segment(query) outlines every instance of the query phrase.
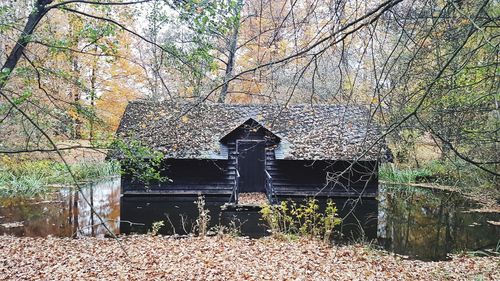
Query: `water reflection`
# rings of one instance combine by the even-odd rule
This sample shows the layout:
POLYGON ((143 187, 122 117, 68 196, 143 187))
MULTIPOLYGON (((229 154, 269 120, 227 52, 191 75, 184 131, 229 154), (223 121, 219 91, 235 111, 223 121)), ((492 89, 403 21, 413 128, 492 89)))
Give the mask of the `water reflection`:
POLYGON ((473 202, 456 193, 400 186, 385 187, 381 186, 379 196, 379 213, 378 236, 386 248, 397 253, 425 260, 446 259, 448 253, 466 250, 478 250, 488 248, 495 248, 500 239, 500 227, 487 224, 488 220, 498 221, 500 217, 499 213, 482 213, 468 212, 469 209, 477 207, 473 202))
MULTIPOLYGON (((153 196, 135 196, 133 197, 122 197, 121 204, 121 213, 122 221, 120 227, 120 231, 127 234, 132 233, 146 233, 154 222, 160 221, 164 221, 164 226, 160 229, 159 233, 164 234, 176 234, 185 235, 193 232, 198 216, 198 210, 195 202, 198 197, 184 196, 173 197, 153 196)), ((221 212, 220 207, 227 201, 223 200, 219 197, 205 197, 205 209, 209 209, 210 223, 210 228, 219 224, 219 217, 221 212)))
MULTIPOLYGON (((196 220, 198 216, 198 210, 195 203, 197 197, 160 197, 135 196, 133 197, 122 197, 121 204, 121 214, 122 222, 120 228, 121 233, 144 233, 151 229, 151 225, 157 221, 163 221, 165 225, 158 233, 169 235, 176 234, 183 235, 192 233, 196 226, 196 220)), ((215 231, 218 226, 223 225, 228 231, 235 230, 244 236, 255 237, 261 237, 269 234, 267 228, 261 219, 259 207, 245 206, 226 206, 221 208, 228 200, 228 198, 213 197, 207 196, 205 200, 205 209, 209 209, 210 223, 209 228, 215 231)), ((335 238, 352 241, 362 238, 369 239, 377 238, 377 200, 358 200, 336 199, 335 202, 343 221, 335 238)), ((280 198, 280 200, 293 200, 299 204, 304 202, 304 198, 280 198)), ((326 200, 319 200, 320 213, 326 207, 326 200)))
POLYGON ((108 233, 95 214, 90 211, 91 205, 100 216, 106 220, 107 225, 113 232, 118 233, 119 229, 120 195, 120 182, 118 178, 110 181, 106 181, 83 186, 82 194, 70 188, 64 188, 59 191, 49 195, 44 199, 35 201, 17 198, 0 199, 0 234, 9 234, 19 236, 46 236, 50 235, 63 237, 98 236, 108 233))
MULTIPOLYGON (((500 221, 500 213, 472 213, 466 211, 477 206, 473 203, 456 193, 443 192, 400 186, 385 187, 381 185, 378 200, 335 199, 340 215, 344 220, 335 239, 352 241, 377 239, 385 248, 396 253, 426 260, 445 259, 448 253, 463 250, 475 250, 495 247, 500 239, 500 227, 487 224, 487 220, 500 221)), ((82 193, 93 207, 106 221, 108 227, 115 233, 144 233, 151 229, 152 222, 163 221, 165 225, 159 232, 166 234, 187 234, 193 232, 196 222, 198 211, 195 203, 196 197, 120 197, 120 180, 116 179, 87 186, 82 193)), ((21 236, 45 236, 49 235, 70 237, 81 236, 101 236, 107 233, 100 221, 90 210, 82 195, 70 189, 63 189, 43 200, 0 199, 0 235, 4 233, 21 236)), ((221 205, 227 202, 227 198, 213 197, 205 197, 206 207, 209 211, 211 228, 222 224, 238 230, 246 236, 259 237, 268 233, 260 218, 257 208, 229 208, 221 211, 221 205)), ((320 200, 320 206, 324 206, 325 202, 320 200)), ((304 199, 294 198, 299 202, 304 199)))

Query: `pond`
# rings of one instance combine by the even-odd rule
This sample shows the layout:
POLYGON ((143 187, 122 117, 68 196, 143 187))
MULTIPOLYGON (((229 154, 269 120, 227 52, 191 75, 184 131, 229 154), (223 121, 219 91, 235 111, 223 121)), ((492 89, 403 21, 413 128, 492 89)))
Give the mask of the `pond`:
MULTIPOLYGON (((438 260, 447 258, 448 253, 463 251, 486 251, 497 248, 500 240, 500 227, 487 223, 487 221, 500 221, 500 213, 487 213, 469 212, 478 205, 456 193, 403 186, 380 186, 378 200, 335 200, 340 216, 344 218, 344 222, 338 229, 337 239, 344 241, 373 240, 386 249, 395 253, 423 260, 438 260)), ((0 199, 0 234, 8 234, 20 236, 56 236, 69 237, 92 236, 107 236, 107 231, 98 217, 89 208, 91 204, 113 233, 148 232, 153 222, 163 220, 165 225, 161 232, 183 234, 191 232, 198 213, 197 207, 192 198, 185 198, 181 200, 156 197, 120 198, 120 179, 113 180, 85 185, 82 194, 68 188, 64 188, 39 200, 30 200, 18 198, 0 199)), ((211 217, 212 224, 232 225, 245 235, 256 237, 267 234, 256 208, 220 210, 221 202, 213 198, 206 198, 205 203, 211 217)))

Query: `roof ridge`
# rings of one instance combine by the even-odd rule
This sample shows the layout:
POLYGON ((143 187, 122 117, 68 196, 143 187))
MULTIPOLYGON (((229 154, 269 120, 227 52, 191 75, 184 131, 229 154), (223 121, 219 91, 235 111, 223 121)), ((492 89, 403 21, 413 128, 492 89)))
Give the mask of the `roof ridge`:
MULTIPOLYGON (((129 103, 138 104, 171 104, 194 105, 222 106, 229 107, 281 107, 285 104, 271 103, 273 104, 259 104, 255 103, 249 104, 234 104, 211 102, 193 102, 181 100, 171 100, 155 101, 144 99, 137 99, 129 101, 129 103)), ((297 104, 290 104, 286 105, 286 108, 299 107, 304 107, 308 106, 313 107, 333 107, 356 108, 367 108, 367 106, 362 104, 327 104, 323 103, 319 104, 303 103, 299 103, 297 104)))

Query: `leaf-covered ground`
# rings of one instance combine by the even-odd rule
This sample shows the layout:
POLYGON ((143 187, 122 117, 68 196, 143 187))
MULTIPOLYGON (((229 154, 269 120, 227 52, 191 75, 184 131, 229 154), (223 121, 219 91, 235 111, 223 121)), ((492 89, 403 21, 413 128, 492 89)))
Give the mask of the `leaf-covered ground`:
POLYGON ((450 261, 436 262, 427 262, 403 259, 361 245, 328 247, 318 242, 304 240, 294 241, 283 241, 270 238, 255 240, 240 238, 222 237, 178 239, 142 235, 120 238, 122 246, 127 250, 128 258, 115 240, 94 238, 75 239, 63 238, 21 238, 9 236, 0 236, 0 280, 7 280, 392 280, 500 280, 500 258, 491 257, 485 258, 476 257, 456 256, 450 261))
POLYGON ((265 193, 263 192, 253 192, 251 193, 241 193, 240 192, 238 201, 240 205, 254 205, 261 206, 267 204, 269 201, 265 193))

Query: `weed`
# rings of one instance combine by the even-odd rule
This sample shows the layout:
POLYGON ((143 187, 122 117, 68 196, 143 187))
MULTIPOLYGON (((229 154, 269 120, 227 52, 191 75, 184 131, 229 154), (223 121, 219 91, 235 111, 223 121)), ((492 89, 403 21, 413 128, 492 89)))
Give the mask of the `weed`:
POLYGON ((194 229, 196 230, 193 232, 197 232, 200 237, 205 237, 207 234, 208 229, 211 217, 210 217, 208 209, 205 209, 205 200, 203 196, 199 195, 197 201, 194 202, 197 204, 198 213, 198 217, 195 224, 194 229))
POLYGON ((478 169, 466 161, 460 160, 453 161, 445 160, 435 160, 427 163, 425 167, 418 168, 402 165, 396 165, 387 163, 380 166, 379 173, 380 179, 386 181, 394 183, 420 183, 422 182, 456 186, 461 187, 466 191, 472 191, 477 190, 481 191, 488 190, 494 190, 497 186, 496 181, 498 181, 494 176, 484 171, 478 169))
POLYGON ((432 172, 426 168, 415 169, 405 168, 396 168, 394 165, 388 164, 381 166, 379 170, 379 175, 380 179, 386 181, 396 183, 413 183, 427 179, 432 178, 432 172))
POLYGON ((303 205, 292 201, 283 201, 278 205, 266 205, 262 207, 261 212, 263 219, 267 223, 270 228, 272 235, 279 238, 286 236, 305 236, 311 238, 319 238, 326 242, 330 241, 332 237, 334 227, 342 222, 337 213, 337 208, 332 200, 328 200, 324 212, 320 212, 317 199, 308 198, 303 205))
POLYGON ((150 235, 154 236, 158 235, 160 229, 165 225, 164 222, 165 221, 155 221, 157 222, 153 222, 151 229, 148 233, 150 235))
POLYGON ((231 219, 227 225, 218 224, 214 226, 210 229, 210 232, 215 234, 220 237, 223 237, 227 235, 231 237, 239 237, 241 234, 241 228, 242 222, 238 219, 235 217, 231 219))

